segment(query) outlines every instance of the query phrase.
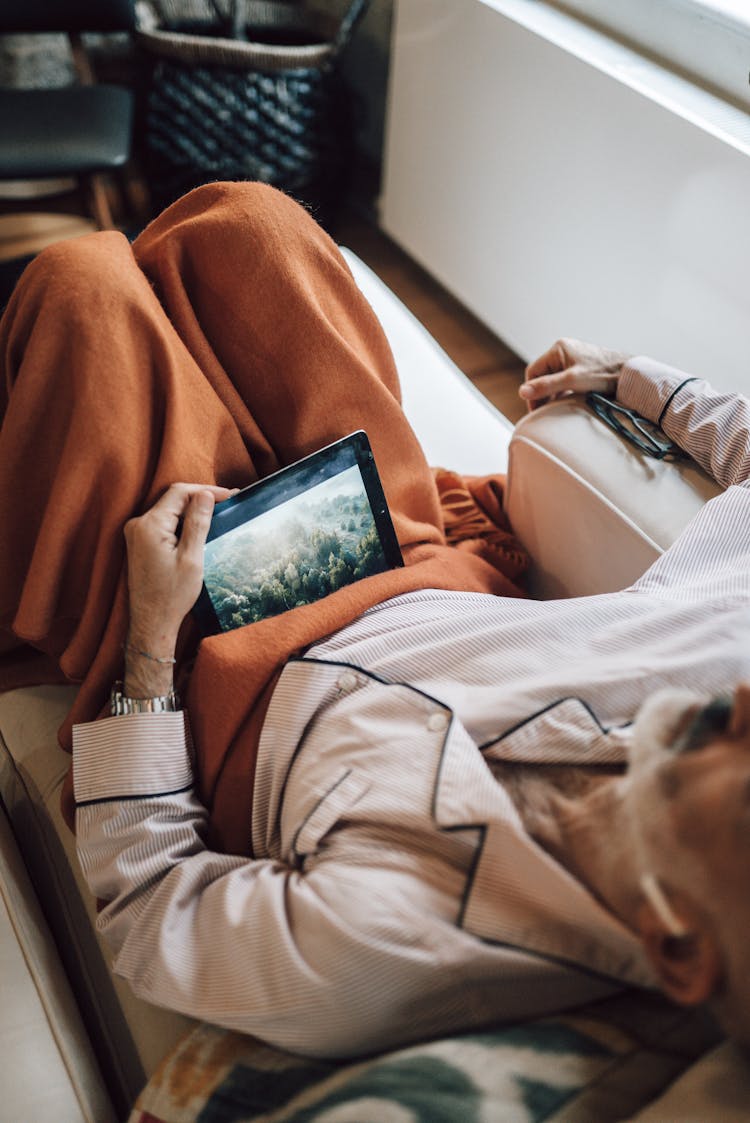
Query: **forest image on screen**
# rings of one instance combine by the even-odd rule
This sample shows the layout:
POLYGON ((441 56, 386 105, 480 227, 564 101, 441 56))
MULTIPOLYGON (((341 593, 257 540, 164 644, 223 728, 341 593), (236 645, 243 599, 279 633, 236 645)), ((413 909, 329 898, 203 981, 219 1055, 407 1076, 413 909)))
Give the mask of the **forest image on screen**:
POLYGON ((386 570, 387 566, 359 470, 355 465, 206 544, 204 581, 222 630, 233 629, 314 601, 361 578, 386 570))

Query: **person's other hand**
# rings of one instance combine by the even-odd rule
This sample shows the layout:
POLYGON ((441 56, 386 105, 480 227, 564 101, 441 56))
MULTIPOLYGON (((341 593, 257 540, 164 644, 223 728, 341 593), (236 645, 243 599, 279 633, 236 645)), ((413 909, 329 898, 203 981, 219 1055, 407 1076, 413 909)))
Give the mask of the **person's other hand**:
POLYGON ((166 693, 171 681, 171 664, 167 675, 166 668, 173 654, 180 625, 200 594, 203 574, 203 551, 215 503, 235 493, 222 487, 197 484, 177 483, 172 485, 144 515, 129 520, 125 527, 130 620, 125 663, 126 689, 134 684, 147 692, 143 695, 166 693), (149 661, 137 651, 146 652, 156 658, 149 661))
POLYGON ((606 349, 593 344, 571 339, 560 339, 526 368, 524 384, 519 388, 519 395, 526 401, 529 411, 571 393, 594 391, 611 396, 615 395, 616 387, 623 365, 630 356, 623 353, 606 349))

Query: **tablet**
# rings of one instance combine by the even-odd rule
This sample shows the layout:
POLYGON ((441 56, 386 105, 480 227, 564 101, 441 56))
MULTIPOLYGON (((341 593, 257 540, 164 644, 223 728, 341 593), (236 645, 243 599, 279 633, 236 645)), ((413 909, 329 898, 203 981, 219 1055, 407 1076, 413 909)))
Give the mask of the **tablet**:
POLYGON ((205 548, 203 589, 193 611, 203 634, 213 634, 244 626, 313 602, 356 580, 404 565, 367 435, 359 430, 256 483, 215 507, 205 548))

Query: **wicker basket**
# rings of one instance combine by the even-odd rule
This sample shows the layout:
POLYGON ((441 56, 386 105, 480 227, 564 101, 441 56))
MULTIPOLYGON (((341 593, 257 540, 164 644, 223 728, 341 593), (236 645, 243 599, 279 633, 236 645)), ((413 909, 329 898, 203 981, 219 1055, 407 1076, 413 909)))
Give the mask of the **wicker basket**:
POLYGON ((179 20, 168 8, 167 0, 160 0, 158 27, 139 31, 138 39, 151 64, 146 103, 146 159, 153 204, 159 209, 198 184, 221 179, 253 179, 276 185, 310 207, 323 224, 331 224, 343 191, 352 148, 351 98, 344 88, 338 63, 341 54, 370 0, 353 0, 340 20, 296 2, 257 3, 245 0, 242 26, 246 39, 228 38, 216 17, 216 7, 201 0, 181 0, 179 20))

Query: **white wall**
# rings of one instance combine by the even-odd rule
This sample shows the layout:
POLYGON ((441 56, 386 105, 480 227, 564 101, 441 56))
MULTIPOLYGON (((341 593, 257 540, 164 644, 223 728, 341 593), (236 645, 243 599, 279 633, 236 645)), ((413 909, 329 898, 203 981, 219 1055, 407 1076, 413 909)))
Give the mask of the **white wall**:
POLYGON ((750 109, 750 88, 748 84, 748 63, 750 52, 750 8, 746 0, 657 0, 629 0, 615 4, 610 0, 550 0, 558 7, 572 11, 594 25, 609 30, 624 42, 629 42, 653 58, 660 59, 745 109, 750 109))
POLYGON ((746 115, 666 74, 621 46, 605 42, 588 28, 583 38, 569 35, 571 20, 557 11, 551 32, 533 24, 542 5, 518 0, 398 0, 391 71, 382 216, 384 229, 526 359, 562 335, 572 335, 663 358, 725 386, 750 391, 750 287, 747 264, 750 241, 750 126, 746 115), (508 17, 510 11, 530 14, 525 23, 508 17))

